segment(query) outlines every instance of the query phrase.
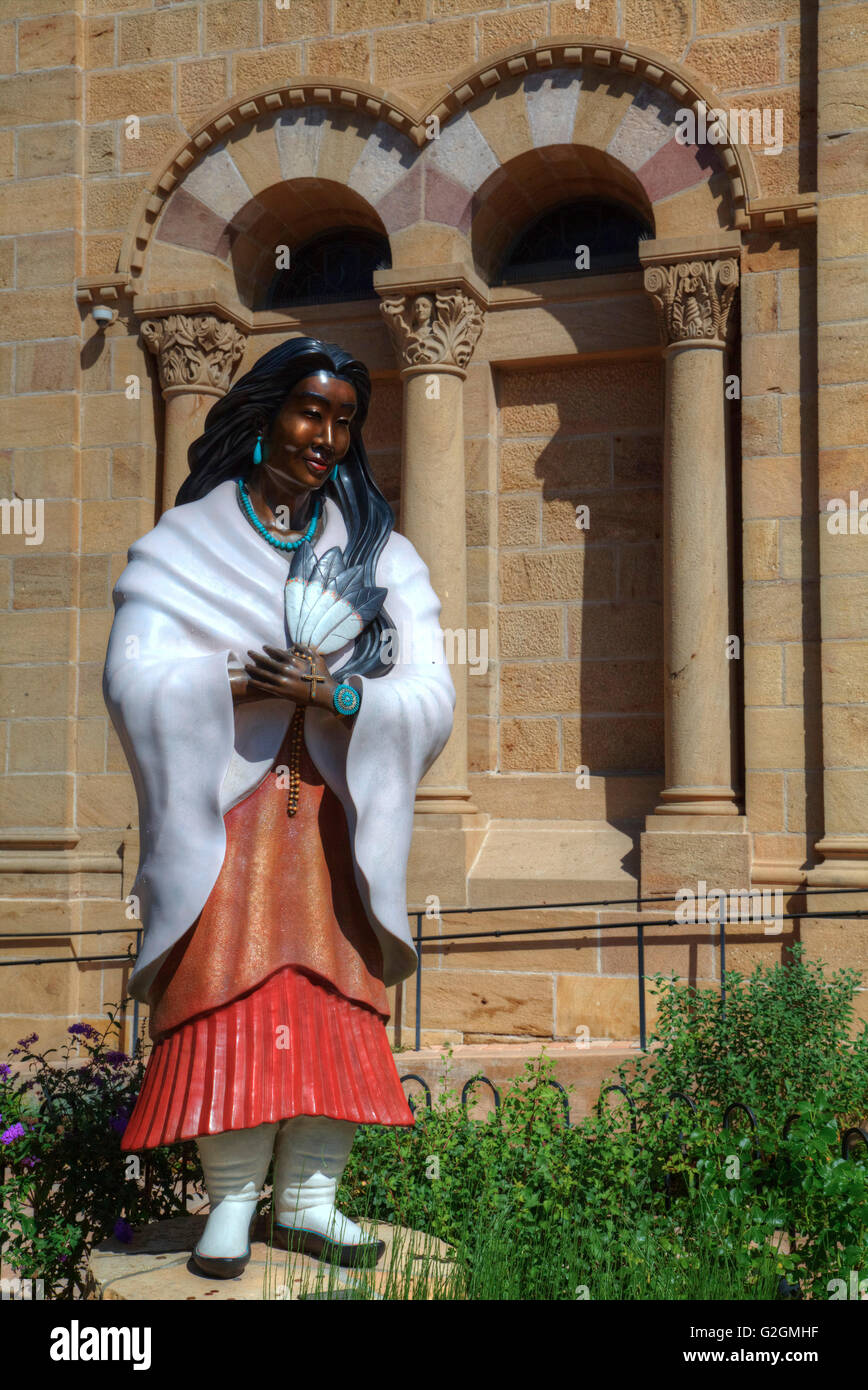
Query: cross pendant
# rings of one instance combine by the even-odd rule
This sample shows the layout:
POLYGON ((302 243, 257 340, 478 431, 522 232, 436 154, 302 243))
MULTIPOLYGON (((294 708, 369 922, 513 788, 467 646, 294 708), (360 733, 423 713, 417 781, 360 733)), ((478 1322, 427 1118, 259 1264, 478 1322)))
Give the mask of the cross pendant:
POLYGON ((302 678, 309 682, 310 685, 311 699, 314 699, 318 682, 324 682, 324 678, 317 673, 313 662, 311 662, 310 671, 301 673, 302 678))

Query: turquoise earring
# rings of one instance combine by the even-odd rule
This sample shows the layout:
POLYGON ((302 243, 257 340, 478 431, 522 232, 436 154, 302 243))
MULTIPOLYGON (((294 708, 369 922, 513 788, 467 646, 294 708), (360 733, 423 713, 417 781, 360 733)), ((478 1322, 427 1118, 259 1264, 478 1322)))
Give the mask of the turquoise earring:
POLYGON ((253 455, 253 461, 254 465, 258 465, 262 463, 263 458, 262 443, 262 435, 260 431, 257 437, 253 455))

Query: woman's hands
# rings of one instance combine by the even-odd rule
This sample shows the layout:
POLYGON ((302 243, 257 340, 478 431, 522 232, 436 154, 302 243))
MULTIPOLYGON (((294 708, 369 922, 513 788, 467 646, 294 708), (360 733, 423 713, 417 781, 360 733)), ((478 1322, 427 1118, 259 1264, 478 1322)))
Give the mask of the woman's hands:
POLYGON ((330 709, 335 714, 332 698, 339 682, 330 675, 322 654, 309 648, 295 645, 289 651, 267 646, 260 652, 248 651, 249 661, 245 666, 249 694, 258 693, 260 697, 285 698, 299 705, 330 709))

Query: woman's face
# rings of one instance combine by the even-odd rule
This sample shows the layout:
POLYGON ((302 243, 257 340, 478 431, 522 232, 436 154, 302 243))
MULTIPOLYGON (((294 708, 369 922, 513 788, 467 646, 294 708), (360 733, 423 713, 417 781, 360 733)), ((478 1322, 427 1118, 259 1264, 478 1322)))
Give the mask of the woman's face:
POLYGON ((357 409, 356 392, 352 385, 321 370, 299 381, 281 407, 274 421, 262 467, 281 489, 298 493, 321 487, 334 467, 347 453, 350 443, 350 423, 357 409))

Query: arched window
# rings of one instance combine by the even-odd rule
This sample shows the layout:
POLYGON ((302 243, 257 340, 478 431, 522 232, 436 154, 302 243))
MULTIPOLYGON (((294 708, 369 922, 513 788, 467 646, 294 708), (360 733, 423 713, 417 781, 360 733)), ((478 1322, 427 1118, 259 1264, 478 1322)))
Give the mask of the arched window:
POLYGON ((514 239, 503 260, 499 278, 494 282, 502 284, 604 274, 640 268, 638 252, 639 242, 654 236, 650 223, 632 209, 614 200, 588 197, 564 203, 541 214, 514 239))
POLYGON ((387 237, 369 230, 360 228, 345 228, 318 234, 291 252, 289 267, 277 271, 268 287, 265 308, 280 308, 376 297, 372 279, 374 270, 391 268, 391 254, 387 237))

